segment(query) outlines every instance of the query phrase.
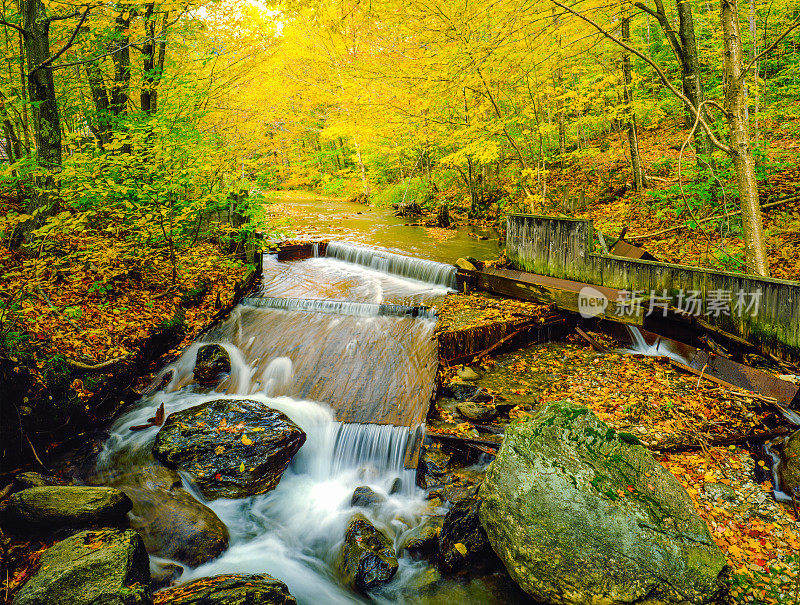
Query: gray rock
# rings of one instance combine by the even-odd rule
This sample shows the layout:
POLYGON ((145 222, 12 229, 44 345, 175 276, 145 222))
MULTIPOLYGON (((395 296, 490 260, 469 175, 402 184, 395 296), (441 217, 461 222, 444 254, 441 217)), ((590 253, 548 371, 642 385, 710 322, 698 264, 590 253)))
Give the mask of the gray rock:
POLYGON ((416 484, 426 490, 427 489, 437 485, 441 485, 450 481, 447 472, 450 459, 450 455, 444 452, 439 446, 433 445, 425 445, 421 449, 416 475, 416 484))
POLYGON ((385 497, 375 492, 370 488, 366 486, 360 486, 355 489, 351 499, 351 506, 356 507, 367 507, 385 502, 385 497))
POLYGON ((781 489, 793 499, 793 504, 796 511, 800 502, 800 430, 793 433, 785 440, 781 449, 780 461, 777 468, 778 479, 781 489))
POLYGON ((283 472, 306 439, 305 433, 284 414, 257 401, 221 399, 201 404, 170 415, 157 435, 153 448, 154 455, 165 465, 192 473, 199 489, 208 499, 246 497, 270 491, 277 485, 283 472))
POLYGON ((459 380, 443 385, 441 391, 442 396, 451 398, 460 401, 464 401, 471 398, 476 401, 475 396, 478 391, 479 391, 473 383, 464 382, 459 380))
POLYGON ((156 600, 159 604, 180 605, 296 605, 296 601, 290 594, 287 586, 282 582, 266 574, 247 575, 243 574, 228 574, 202 578, 157 593, 156 600))
POLYGON ((197 382, 204 384, 212 384, 218 382, 221 377, 231 372, 231 364, 229 354, 221 345, 213 344, 201 346, 197 352, 196 363, 193 372, 194 377, 197 382))
POLYGON ((461 571, 472 571, 472 568, 482 568, 495 560, 487 535, 481 524, 479 513, 481 501, 473 498, 461 500, 455 503, 445 517, 439 539, 438 565, 441 570, 448 573, 453 573, 461 571))
POLYGON ((723 500, 730 502, 736 502, 737 498, 736 491, 729 485, 721 483, 708 483, 703 486, 704 492, 713 500, 720 498, 723 500))
POLYGON ((150 587, 153 592, 173 585, 179 577, 183 574, 184 570, 182 566, 175 563, 153 563, 151 560, 150 568, 151 580, 150 587))
POLYGON ((497 413, 494 408, 475 402, 468 401, 457 404, 456 408, 461 415, 468 419, 481 422, 487 422, 497 418, 497 413))
POLYGON ((78 531, 86 528, 107 526, 124 527, 128 522, 126 514, 132 507, 130 499, 122 492, 113 488, 80 486, 46 486, 29 488, 13 494, 9 499, 4 517, 4 525, 11 533, 30 536, 64 529, 78 531))
POLYGON ((349 523, 337 563, 337 567, 344 583, 352 588, 362 592, 368 592, 390 581, 397 571, 398 563, 391 540, 378 530, 362 515, 358 514, 349 523))
POLYGON ((148 553, 169 559, 173 559, 193 567, 198 566, 214 559, 227 549, 229 541, 228 529, 212 510, 197 500, 186 490, 182 488, 180 477, 175 471, 154 463, 114 479, 111 484, 121 490, 131 499, 133 506, 129 519, 131 527, 141 535, 148 553))
POLYGON ((150 577, 148 557, 141 539, 137 532, 106 529, 79 533, 57 543, 42 554, 37 572, 22 588, 13 599, 13 605, 135 605, 152 603, 149 587, 150 577))
POLYGON ((588 410, 559 402, 549 405, 532 419, 508 426, 502 447, 487 473, 479 495, 485 498, 479 514, 492 546, 516 582, 539 602, 558 604, 697 604, 714 602, 724 590, 720 577, 726 565, 725 557, 713 541, 704 521, 697 516, 692 502, 678 481, 654 460, 633 436, 613 431, 588 410))

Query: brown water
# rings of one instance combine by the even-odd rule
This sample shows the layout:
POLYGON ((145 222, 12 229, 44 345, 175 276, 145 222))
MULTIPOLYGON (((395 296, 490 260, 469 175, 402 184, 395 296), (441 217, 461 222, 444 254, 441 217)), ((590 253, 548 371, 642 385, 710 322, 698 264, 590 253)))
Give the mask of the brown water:
POLYGON ((278 192, 268 199, 268 203, 273 203, 280 215, 289 215, 289 224, 276 239, 295 236, 299 239, 331 239, 384 248, 392 251, 441 262, 454 263, 458 258, 470 256, 483 260, 496 259, 501 249, 498 243, 498 233, 492 229, 467 226, 447 230, 433 229, 408 224, 425 219, 421 218, 395 217, 391 208, 377 208, 344 201, 310 197, 306 194, 294 194, 290 192, 278 192), (470 236, 470 233, 489 239, 483 240, 470 236))

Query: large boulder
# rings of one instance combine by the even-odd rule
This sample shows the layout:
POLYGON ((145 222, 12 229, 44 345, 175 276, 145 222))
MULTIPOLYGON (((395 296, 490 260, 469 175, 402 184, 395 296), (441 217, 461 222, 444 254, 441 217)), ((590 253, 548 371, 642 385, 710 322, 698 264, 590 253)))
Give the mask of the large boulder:
POLYGON ((713 602, 722 593, 721 574, 726 565, 725 557, 712 540, 705 522, 697 516, 692 501, 677 480, 654 460, 632 435, 615 432, 588 410, 559 402, 546 407, 532 419, 508 426, 500 453, 490 466, 480 492, 484 500, 479 515, 492 546, 518 584, 538 601, 556 604, 696 604, 713 602))
POLYGON ((155 605, 296 605, 296 601, 292 596, 284 583, 266 574, 229 574, 203 578, 158 592, 154 596, 155 605))
POLYGON ((434 486, 446 484, 451 481, 447 472, 449 465, 451 456, 442 450, 440 446, 433 444, 426 444, 421 449, 416 475, 416 484, 426 490, 434 486))
POLYGON ((168 559, 173 559, 194 567, 214 559, 227 549, 229 542, 229 532, 225 525, 210 508, 201 503, 182 487, 180 476, 174 471, 155 462, 113 479, 110 483, 126 494, 133 503, 129 525, 141 535, 148 553, 168 559))
POLYGON ((486 533, 481 524, 479 513, 481 503, 479 499, 472 498, 458 501, 452 507, 445 517, 439 539, 439 548, 438 563, 441 570, 448 573, 453 573, 483 568, 496 560, 493 553, 486 533))
POLYGON ((63 530, 78 530, 95 527, 112 526, 127 526, 127 513, 133 505, 126 495, 117 489, 105 487, 71 486, 44 486, 25 489, 14 494, 9 498, 4 515, 4 527, 13 534, 31 536, 63 530))
POLYGON ((37 572, 21 589, 13 599, 13 605, 135 605, 152 603, 149 587, 150 577, 148 557, 141 539, 137 532, 105 529, 78 533, 57 543, 42 554, 37 572))
POLYGON ((357 514, 350 522, 347 528, 344 542, 342 546, 337 564, 338 569, 345 584, 359 591, 364 592, 370 591, 391 580, 398 568, 398 563, 391 540, 376 529, 363 515, 357 514))
POLYGON ((216 344, 210 344, 199 347, 197 354, 195 365, 193 372, 194 379, 201 384, 213 384, 219 381, 219 379, 231 371, 231 363, 229 355, 226 349, 220 345, 216 344))
POLYGON ((284 414, 257 401, 221 399, 194 406, 170 415, 157 435, 153 448, 154 455, 167 466, 191 472, 194 476, 199 489, 208 499, 246 497, 266 492, 276 487, 283 472, 306 439, 305 433, 284 414))

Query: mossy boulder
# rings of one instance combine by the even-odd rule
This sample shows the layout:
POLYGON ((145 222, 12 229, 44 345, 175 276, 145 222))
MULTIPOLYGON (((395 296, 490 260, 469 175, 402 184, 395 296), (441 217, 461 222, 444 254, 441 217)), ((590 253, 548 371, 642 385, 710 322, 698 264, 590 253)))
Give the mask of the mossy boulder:
POLYGON ((42 554, 37 572, 21 589, 13 599, 13 605, 135 605, 152 603, 149 586, 150 582, 149 560, 141 537, 132 530, 106 529, 79 533, 57 543, 42 554))
POLYGON ((201 578, 188 583, 161 591, 155 594, 154 599, 156 605, 296 605, 296 601, 292 596, 284 583, 266 574, 227 574, 201 578))
POLYGON ((219 381, 219 379, 231 371, 231 364, 230 357, 226 349, 220 345, 216 344, 211 344, 200 347, 197 353, 195 366, 193 370, 193 375, 196 381, 202 384, 213 384, 219 381))
POLYGON ((193 473, 198 489, 209 499, 246 497, 270 491, 276 487, 283 472, 306 439, 305 433, 284 414, 259 402, 250 400, 220 399, 194 406, 170 415, 156 437, 152 453, 166 466, 193 473))
POLYGON ((440 570, 447 573, 471 572, 484 569, 496 561, 485 531, 481 524, 479 513, 481 503, 479 499, 473 498, 467 498, 456 502, 444 518, 438 544, 438 565, 440 570))
POLYGON ((133 507, 130 499, 122 492, 117 489, 106 487, 72 486, 43 486, 25 489, 14 494, 9 498, 4 515, 4 527, 10 532, 18 535, 33 536, 63 530, 78 530, 108 526, 122 527, 127 525, 127 512, 133 507))
POLYGON ((356 514, 348 525, 337 563, 338 569, 344 583, 352 588, 364 593, 374 589, 390 581, 397 571, 398 563, 391 540, 377 529, 362 514, 356 514))
POLYGON ((537 601, 562 605, 595 604, 696 604, 716 602, 723 591, 721 577, 726 566, 725 557, 713 541, 704 521, 697 516, 691 499, 676 479, 652 458, 633 436, 613 431, 588 410, 559 402, 548 406, 531 419, 507 427, 502 448, 490 466, 480 492, 483 502, 479 515, 492 546, 516 582, 537 601))
POLYGON ((184 488, 179 473, 153 462, 133 471, 112 479, 111 483, 126 494, 134 504, 129 518, 131 527, 141 535, 148 553, 195 567, 214 559, 227 549, 229 542, 229 533, 227 527, 211 509, 197 500, 184 488))

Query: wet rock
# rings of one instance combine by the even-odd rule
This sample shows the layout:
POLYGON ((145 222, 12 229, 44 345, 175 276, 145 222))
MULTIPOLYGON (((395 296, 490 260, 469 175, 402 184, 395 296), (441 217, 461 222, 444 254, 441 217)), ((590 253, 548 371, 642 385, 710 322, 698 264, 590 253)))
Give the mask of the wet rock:
POLYGON ((650 453, 632 439, 614 432, 587 409, 556 401, 529 420, 508 426, 500 452, 489 468, 480 491, 483 502, 479 514, 492 546, 516 582, 538 601, 555 604, 603 603, 609 605, 659 603, 713 603, 724 590, 720 578, 727 561, 712 539, 704 521, 697 516, 692 501, 677 480, 654 460, 650 453))
POLYGON ((459 258, 455 263, 457 267, 464 270, 474 271, 478 270, 477 269, 474 264, 467 260, 463 258, 459 258))
POLYGON ((377 493, 367 486, 360 486, 355 489, 351 499, 351 506, 356 507, 367 507, 385 502, 385 497, 377 493))
POLYGON ((395 216, 404 217, 408 217, 421 215, 423 212, 422 207, 416 202, 405 202, 392 205, 396 208, 395 216))
POLYGON ((42 475, 42 474, 34 472, 24 472, 15 476, 13 487, 13 491, 16 492, 35 487, 43 487, 59 485, 64 485, 64 481, 58 479, 54 477, 42 475))
POLYGON ((389 490, 389 495, 393 495, 401 493, 403 488, 403 483, 401 478, 397 477, 393 481, 391 486, 389 490))
POLYGON ((218 382, 223 375, 230 373, 231 369, 231 364, 229 355, 225 348, 217 344, 211 344, 200 347, 197 353, 196 362, 193 372, 194 377, 197 382, 204 384, 212 384, 218 382))
POLYGON ((785 440, 781 449, 780 461, 777 467, 778 478, 781 489, 788 495, 793 498, 793 503, 796 509, 800 503, 800 430, 793 433, 785 440))
POLYGON ((58 542, 42 554, 37 572, 22 588, 13 599, 13 605, 135 605, 152 603, 149 587, 150 577, 148 557, 141 539, 135 531, 106 529, 95 531, 85 531, 58 542))
POLYGON ((703 487, 704 492, 713 500, 721 499, 730 502, 736 502, 737 498, 735 490, 729 485, 721 483, 706 483, 703 487))
POLYGON ((420 456, 416 473, 416 484, 422 488, 425 489, 448 482, 447 470, 450 459, 450 455, 444 452, 440 447, 433 445, 424 445, 421 449, 420 456))
POLYGON ((458 401, 464 401, 470 398, 474 399, 473 395, 475 394, 477 390, 474 384, 461 381, 454 381, 442 386, 441 392, 442 396, 454 399, 458 401))
POLYGON ((456 408, 461 415, 468 419, 481 422, 488 422, 497 417, 497 412, 491 407, 475 402, 468 401, 457 404, 456 408))
POLYGON ((151 580, 150 585, 151 590, 154 591, 172 586, 183 573, 184 569, 182 566, 174 563, 155 563, 151 562, 150 569, 151 580))
POLYGON ((228 574, 196 579, 191 582, 155 593, 156 604, 171 605, 296 605, 296 601, 290 594, 287 586, 282 582, 266 574, 228 574))
POLYGON ((148 553, 187 564, 195 567, 214 559, 227 549, 229 541, 228 529, 212 510, 194 498, 187 490, 183 489, 180 477, 175 471, 154 463, 113 480, 112 484, 126 494, 134 504, 130 516, 130 526, 141 535, 148 553))
POLYGON ((338 569, 345 584, 362 592, 368 592, 391 580, 398 568, 398 563, 391 540, 372 525, 364 516, 359 514, 352 519, 347 528, 344 541, 337 564, 338 569))
POLYGON ((452 573, 464 570, 471 571, 471 568, 482 568, 491 562, 495 561, 489 541, 485 531, 481 525, 479 514, 481 503, 480 499, 467 499, 456 502, 444 518, 438 545, 439 547, 438 563, 441 570, 447 573, 452 573))
POLYGON ((78 531, 82 529, 107 526, 123 527, 128 525, 126 513, 132 508, 132 503, 124 493, 116 489, 104 487, 70 486, 46 486, 29 488, 13 494, 9 499, 4 515, 4 527, 10 532, 19 535, 32 536, 62 530, 78 531))
POLYGON ((446 484, 431 490, 428 495, 440 498, 444 502, 456 503, 463 500, 475 498, 477 494, 485 473, 485 471, 477 470, 470 468, 461 468, 448 473, 446 484))
POLYGON ((460 379, 467 381, 474 381, 478 380, 479 376, 476 371, 471 368, 467 366, 463 366, 457 370, 457 374, 460 379))
POLYGON ((167 466, 191 472, 201 492, 208 499, 246 497, 273 490, 292 458, 306 440, 306 434, 284 414, 257 401, 245 400, 219 399, 195 406, 170 415, 157 435, 153 448, 154 455, 167 466))
POLYGON ((440 516, 434 516, 426 519, 416 527, 407 532, 400 544, 400 550, 406 550, 415 557, 428 558, 437 552, 439 538, 441 533, 444 517, 440 516))

